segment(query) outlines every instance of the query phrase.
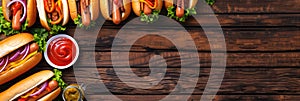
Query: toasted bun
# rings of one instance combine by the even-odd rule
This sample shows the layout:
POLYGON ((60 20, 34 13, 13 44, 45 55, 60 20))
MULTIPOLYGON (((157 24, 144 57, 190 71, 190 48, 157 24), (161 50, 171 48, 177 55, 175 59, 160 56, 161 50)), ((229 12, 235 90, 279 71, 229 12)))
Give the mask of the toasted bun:
MULTIPOLYGON (((109 14, 109 7, 108 0, 100 0, 100 10, 102 14, 103 17, 107 20, 112 20, 112 17, 110 15, 112 14, 109 14)), ((130 14, 131 10, 131 5, 130 0, 123 0, 123 3, 125 11, 122 15, 121 21, 122 19, 122 21, 127 19, 130 14)), ((133 1, 135 0, 131 0, 133 1)))
POLYGON ((58 88, 50 93, 46 95, 38 100, 36 101, 52 101, 60 94, 61 90, 60 86, 59 88, 58 88))
POLYGON ((1 58, 16 50, 21 47, 25 45, 34 40, 34 39, 33 35, 32 35, 28 33, 21 33, 17 34, 13 36, 11 36, 5 39, 0 42, 0 58, 1 58))
POLYGON ((62 26, 66 25, 68 23, 69 19, 69 12, 68 1, 66 0, 62 0, 63 10, 63 19, 62 26))
POLYGON ((6 7, 7 5, 11 0, 2 0, 2 8, 4 17, 7 21, 11 21, 9 18, 9 16, 11 13, 9 9, 9 8, 6 7))
POLYGON ((28 23, 28 27, 31 27, 36 21, 37 12, 36 5, 36 1, 34 0, 27 0, 27 18, 26 19, 28 23))
POLYGON ((48 24, 46 18, 46 14, 44 6, 44 0, 36 0, 38 13, 39 13, 40 22, 43 27, 47 30, 50 31, 51 29, 48 24))
POLYGON ((164 4, 165 8, 168 8, 173 6, 174 2, 174 0, 164 0, 164 4))
MULTIPOLYGON (((76 0, 68 0, 68 4, 70 15, 72 20, 74 21, 76 17, 77 19, 78 16, 77 11, 77 7, 76 0)), ((99 0, 101 1, 103 0, 99 0)))
POLYGON ((42 55, 39 51, 39 53, 35 55, 25 62, 19 66, 13 68, 13 69, 6 71, 2 72, 0 75, 0 85, 1 85, 17 77, 26 72, 32 68, 39 63, 42 58, 42 55))
POLYGON ((52 71, 48 70, 43 70, 28 77, 15 84, 6 90, 4 92, 0 93, 0 100, 3 101, 13 100, 24 94, 44 82, 51 78, 54 74, 52 71))
MULTIPOLYGON (((132 0, 132 6, 134 13, 138 16, 142 15, 141 14, 140 0, 139 2, 139 0, 132 0)), ((154 10, 161 10, 163 5, 163 1, 161 0, 156 0, 158 1, 158 5, 157 6, 154 10)))
MULTIPOLYGON (((89 10, 91 14, 91 20, 94 21, 99 17, 99 4, 99 0, 90 0, 90 6, 89 10)), ((100 1, 104 1, 105 0, 100 0, 100 1)))
MULTIPOLYGON (((169 8, 169 7, 173 6, 174 2, 174 0, 166 0, 164 1, 165 7, 165 8, 169 8)), ((199 0, 189 0, 189 4, 188 8, 194 8, 196 5, 198 1, 199 0)))

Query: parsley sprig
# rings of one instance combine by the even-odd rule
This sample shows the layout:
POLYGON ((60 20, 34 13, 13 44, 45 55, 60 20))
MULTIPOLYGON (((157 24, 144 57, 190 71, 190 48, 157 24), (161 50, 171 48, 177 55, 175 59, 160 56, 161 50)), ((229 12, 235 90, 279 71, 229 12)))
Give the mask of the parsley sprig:
POLYGON ((150 23, 152 23, 158 20, 159 18, 159 16, 160 10, 153 10, 153 11, 151 15, 147 15, 142 12, 141 13, 141 17, 140 15, 141 18, 139 19, 143 22, 150 23))
POLYGON ((213 5, 215 2, 215 0, 204 0, 206 1, 208 5, 213 5))
POLYGON ((67 87, 67 85, 62 79, 62 71, 61 71, 57 69, 52 70, 54 71, 54 78, 53 76, 52 80, 56 80, 58 83, 59 87, 61 87, 63 89, 67 87))
POLYGON ((185 22, 186 20, 189 16, 197 14, 196 10, 194 9, 196 8, 192 8, 186 9, 185 10, 184 16, 180 18, 176 16, 175 12, 176 8, 173 6, 167 8, 168 13, 167 16, 173 19, 177 19, 176 20, 181 22, 185 22))

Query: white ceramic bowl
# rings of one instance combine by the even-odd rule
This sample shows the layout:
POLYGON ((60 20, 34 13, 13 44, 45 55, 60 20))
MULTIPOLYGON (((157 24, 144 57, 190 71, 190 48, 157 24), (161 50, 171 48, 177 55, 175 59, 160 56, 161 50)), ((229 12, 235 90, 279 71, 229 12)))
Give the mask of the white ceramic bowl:
POLYGON ((60 34, 56 35, 52 37, 47 41, 46 48, 44 53, 44 57, 48 64, 53 67, 59 69, 65 69, 71 66, 77 61, 79 54, 79 47, 77 43, 74 38, 71 37, 71 36, 64 34, 60 34), (48 54, 47 48, 48 50, 48 46, 54 39, 58 38, 62 38, 61 37, 70 39, 74 44, 75 45, 76 51, 75 57, 72 61, 72 62, 65 66, 60 66, 56 65, 49 60, 48 56, 47 52, 48 54))

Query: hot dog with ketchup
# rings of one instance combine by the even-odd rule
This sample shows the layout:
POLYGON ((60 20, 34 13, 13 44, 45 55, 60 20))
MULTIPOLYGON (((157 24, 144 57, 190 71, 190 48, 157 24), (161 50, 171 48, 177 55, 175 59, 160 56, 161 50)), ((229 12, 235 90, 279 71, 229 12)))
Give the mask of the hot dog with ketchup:
POLYGON ((198 1, 199 0, 166 0, 164 1, 166 9, 168 10, 168 15, 166 16, 170 16, 168 17, 173 18, 179 21, 184 22, 188 16, 193 15, 191 14, 196 14, 195 7, 198 1), (187 11, 188 10, 190 11, 187 11))
POLYGON ((39 48, 38 44, 32 41, 34 40, 33 35, 32 35, 28 33, 20 33, 13 36, 11 36, 5 39, 0 42, 0 48, 1 52, 0 53, 0 85, 1 85, 15 78, 29 70, 39 63, 39 62, 42 58, 42 53, 38 52, 39 48))
POLYGON ((35 23, 36 19, 36 12, 37 14, 36 4, 35 0, 27 0, 27 3, 26 0, 2 0, 2 8, 4 17, 7 21, 12 22, 12 26, 13 30, 19 30, 21 29, 21 25, 26 23, 25 22, 29 23, 28 24, 28 27, 30 27, 35 23))
MULTIPOLYGON (((85 26, 89 26, 91 23, 91 21, 95 21, 99 16, 99 0, 69 0, 68 1, 70 12, 71 19, 76 23, 74 24, 79 24, 79 23, 84 25, 85 26), (82 21, 79 21, 80 20, 82 21)), ((103 0, 100 0, 101 1, 103 0)))
POLYGON ((54 73, 52 71, 48 70, 45 70, 38 72, 26 78, 15 84, 9 88, 5 91, 0 93, 0 100, 3 101, 10 101, 14 100, 21 101, 51 101, 57 97, 60 93, 61 92, 61 88, 58 86, 58 82, 54 80, 51 80, 51 79, 54 75, 54 73))
POLYGON ((106 20, 114 21, 112 22, 115 24, 120 24, 120 22, 125 20, 130 15, 131 9, 131 5, 130 0, 100 0, 100 9, 103 16, 106 20))
POLYGON ((158 19, 158 13, 159 15, 161 8, 162 10, 163 2, 162 0, 132 0, 132 7, 134 12, 137 16, 141 16, 141 21, 150 22, 152 22, 158 19), (152 14, 154 18, 147 19, 151 16, 147 16, 149 15, 152 14), (153 19, 155 20, 150 20, 153 19))
POLYGON ((41 24, 46 30, 50 31, 51 29, 47 21, 47 19, 50 19, 50 24, 53 25, 59 25, 59 24, 63 26, 67 24, 69 20, 69 9, 67 0, 36 0, 37 4, 37 7, 41 24))

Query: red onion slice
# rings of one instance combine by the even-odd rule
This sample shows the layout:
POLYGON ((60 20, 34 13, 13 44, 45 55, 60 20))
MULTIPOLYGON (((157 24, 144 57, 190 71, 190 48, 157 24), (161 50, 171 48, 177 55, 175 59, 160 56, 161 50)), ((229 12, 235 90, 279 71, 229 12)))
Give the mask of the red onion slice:
POLYGON ((24 54, 26 51, 27 46, 29 46, 29 44, 27 44, 21 52, 20 54, 23 55, 24 55, 24 54))
POLYGON ((13 56, 9 58, 9 61, 14 61, 18 58, 20 54, 20 50, 18 50, 13 56))
POLYGON ((0 73, 5 69, 8 63, 9 58, 7 56, 6 61, 4 65, 0 71, 0 73))
POLYGON ((4 59, 2 59, 4 58, 0 59, 0 65, 1 67, 4 63, 4 59))
POLYGON ((48 84, 48 82, 46 81, 39 90, 29 96, 33 97, 31 96, 36 96, 46 89, 46 88, 48 84))
POLYGON ((29 51, 29 46, 28 44, 25 48, 26 52, 25 53, 21 59, 22 60, 28 55, 29 51))
POLYGON ((13 3, 18 2, 20 2, 22 4, 24 12, 23 10, 23 12, 22 19, 21 17, 20 22, 24 22, 24 21, 26 17, 27 9, 26 10, 26 5, 23 0, 14 0, 10 2, 7 4, 8 9, 13 3))

